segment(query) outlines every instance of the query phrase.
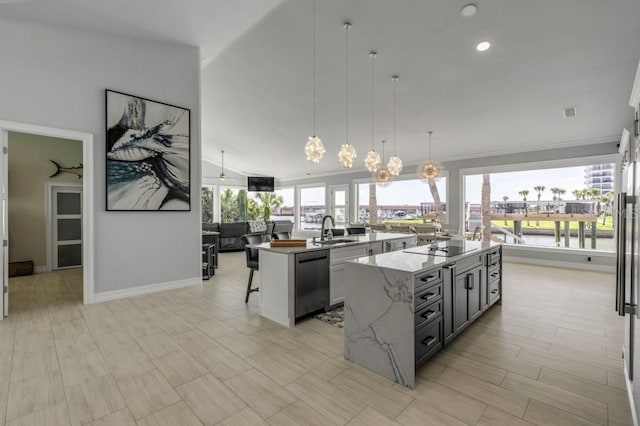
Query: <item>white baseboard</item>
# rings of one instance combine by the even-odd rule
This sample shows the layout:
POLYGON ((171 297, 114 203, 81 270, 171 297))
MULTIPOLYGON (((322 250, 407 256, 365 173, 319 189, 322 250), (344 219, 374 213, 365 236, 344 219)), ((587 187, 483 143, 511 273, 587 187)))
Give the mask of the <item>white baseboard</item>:
POLYGON ((51 271, 48 267, 47 265, 41 265, 37 266, 34 266, 34 273, 40 273, 49 272, 51 271))
POLYGON ((97 303, 142 295, 192 286, 202 284, 202 278, 199 277, 187 279, 139 286, 126 289, 95 293, 91 303, 97 303))
POLYGON ((615 266, 592 264, 588 264, 569 262, 557 261, 542 259, 527 258, 514 256, 504 255, 504 262, 536 265, 554 267, 559 267, 569 269, 573 269, 585 271, 604 272, 615 273, 615 266))
MULTIPOLYGON (((626 362, 623 362, 624 370, 624 375, 627 392, 629 400, 632 417, 633 423, 634 426, 639 426, 637 414, 635 406, 635 400, 633 394, 633 383, 629 380, 629 376, 626 362)), ((624 354, 624 347, 623 350, 623 359, 626 354, 624 354)))
POLYGON ((264 317, 279 324, 289 328, 293 327, 295 325, 295 321, 291 322, 289 318, 282 316, 278 313, 271 311, 260 306, 260 316, 264 317))

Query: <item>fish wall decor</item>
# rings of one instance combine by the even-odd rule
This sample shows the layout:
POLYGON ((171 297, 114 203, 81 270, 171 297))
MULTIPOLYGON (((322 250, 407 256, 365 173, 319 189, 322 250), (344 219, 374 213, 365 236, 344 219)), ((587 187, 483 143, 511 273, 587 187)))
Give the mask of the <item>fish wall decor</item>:
POLYGON ((62 173, 67 173, 75 175, 80 179, 83 177, 83 167, 82 163, 75 167, 63 167, 57 162, 53 160, 49 160, 54 164, 56 168, 56 172, 49 177, 51 178, 59 175, 62 173))

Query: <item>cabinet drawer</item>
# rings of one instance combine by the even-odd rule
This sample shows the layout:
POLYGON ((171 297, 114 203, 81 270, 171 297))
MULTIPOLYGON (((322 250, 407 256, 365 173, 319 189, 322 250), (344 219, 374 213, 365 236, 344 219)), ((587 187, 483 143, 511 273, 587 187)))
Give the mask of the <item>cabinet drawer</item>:
POLYGON ((357 245, 357 246, 337 248, 330 250, 330 263, 333 265, 338 263, 342 263, 347 260, 361 257, 368 256, 368 245, 357 245))
POLYGON ((415 308, 415 312, 417 312, 421 309, 427 304, 434 302, 442 297, 443 286, 441 282, 434 285, 423 289, 415 294, 415 302, 414 304, 415 308))
POLYGON ((489 283, 489 300, 490 304, 492 304, 497 300, 500 298, 500 280, 496 280, 489 283))
POLYGON ((467 257, 456 262, 456 275, 478 266, 482 266, 483 253, 476 253, 478 254, 473 254, 467 257))
POLYGON ((501 259, 501 251, 499 249, 491 251, 487 255, 487 266, 490 268, 497 267, 500 265, 501 259))
POLYGON ((443 299, 439 299, 439 300, 422 308, 415 313, 415 328, 417 329, 437 319, 442 317, 443 309, 443 299))
POLYGON ((431 270, 420 274, 415 277, 415 291, 417 292, 424 288, 432 285, 438 282, 442 281, 442 269, 431 270))
POLYGON ((499 268, 493 268, 495 269, 490 269, 488 272, 488 280, 490 283, 494 281, 499 281, 501 277, 501 273, 499 268))
POLYGON ((442 347, 442 320, 438 320, 432 322, 426 326, 416 330, 415 339, 415 356, 416 364, 420 364, 436 352, 442 347))

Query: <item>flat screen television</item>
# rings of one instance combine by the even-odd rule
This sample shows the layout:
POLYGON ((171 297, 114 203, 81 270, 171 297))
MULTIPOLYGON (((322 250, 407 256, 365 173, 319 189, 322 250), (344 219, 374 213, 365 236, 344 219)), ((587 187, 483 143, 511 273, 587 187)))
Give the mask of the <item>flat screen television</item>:
POLYGON ((248 177, 248 191, 259 192, 274 192, 274 177, 248 177))

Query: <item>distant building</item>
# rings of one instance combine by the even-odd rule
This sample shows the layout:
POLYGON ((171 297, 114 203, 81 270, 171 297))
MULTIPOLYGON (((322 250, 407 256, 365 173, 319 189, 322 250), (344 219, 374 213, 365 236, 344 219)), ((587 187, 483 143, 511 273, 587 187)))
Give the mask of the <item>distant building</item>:
POLYGON ((591 189, 596 189, 602 194, 607 192, 614 191, 614 164, 597 164, 585 168, 585 187, 591 189))

